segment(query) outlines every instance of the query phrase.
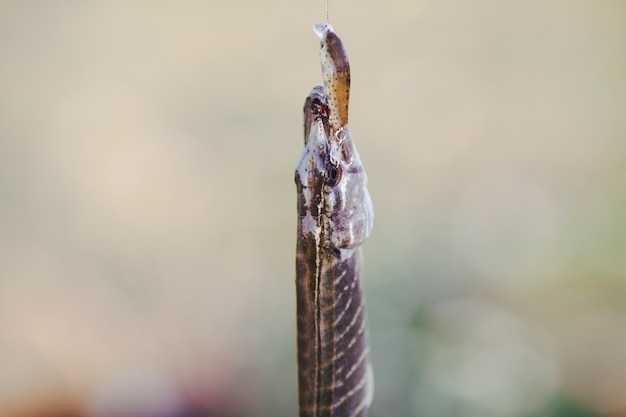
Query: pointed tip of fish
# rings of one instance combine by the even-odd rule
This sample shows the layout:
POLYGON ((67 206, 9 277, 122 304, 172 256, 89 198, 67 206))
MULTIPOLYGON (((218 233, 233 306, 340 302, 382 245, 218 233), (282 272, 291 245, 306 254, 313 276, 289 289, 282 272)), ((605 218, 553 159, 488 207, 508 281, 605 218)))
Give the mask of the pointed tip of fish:
POLYGON ((322 40, 323 40, 326 33, 333 30, 332 26, 327 22, 321 22, 313 25, 313 30, 318 37, 322 40))
POLYGON ((324 97, 324 87, 320 85, 317 85, 313 87, 311 91, 311 94, 318 94, 324 97))

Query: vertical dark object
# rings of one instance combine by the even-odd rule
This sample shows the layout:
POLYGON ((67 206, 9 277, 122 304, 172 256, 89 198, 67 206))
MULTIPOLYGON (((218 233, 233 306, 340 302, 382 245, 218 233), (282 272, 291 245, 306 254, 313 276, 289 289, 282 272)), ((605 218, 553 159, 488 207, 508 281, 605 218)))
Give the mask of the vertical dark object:
POLYGON ((317 24, 314 29, 321 39, 321 58, 324 87, 316 86, 306 99, 304 107, 304 150, 296 170, 295 178, 298 194, 298 217, 296 269, 298 350, 299 417, 366 417, 373 395, 373 376, 369 358, 369 346, 365 302, 361 285, 362 267, 361 245, 370 233, 373 223, 373 209, 366 185, 367 179, 348 126, 348 113, 350 78, 349 64, 341 41, 328 24, 317 24))

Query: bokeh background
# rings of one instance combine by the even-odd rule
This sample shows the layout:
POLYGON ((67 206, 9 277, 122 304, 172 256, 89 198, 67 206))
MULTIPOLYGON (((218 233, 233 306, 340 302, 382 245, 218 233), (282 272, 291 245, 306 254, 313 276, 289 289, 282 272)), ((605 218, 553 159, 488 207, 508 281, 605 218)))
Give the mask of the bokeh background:
MULTIPOLYGON (((293 172, 302 147, 302 104, 311 87, 321 81, 317 39, 310 26, 325 19, 324 1, 0 1, 0 417, 75 417, 296 416, 296 386, 294 257, 296 216, 293 172)), ((352 69, 351 127, 368 173, 376 214, 374 232, 365 245, 365 282, 376 383, 371 417, 567 417, 626 416, 626 3, 618 0, 416 0, 380 1, 330 0, 330 20, 347 47, 352 69)))

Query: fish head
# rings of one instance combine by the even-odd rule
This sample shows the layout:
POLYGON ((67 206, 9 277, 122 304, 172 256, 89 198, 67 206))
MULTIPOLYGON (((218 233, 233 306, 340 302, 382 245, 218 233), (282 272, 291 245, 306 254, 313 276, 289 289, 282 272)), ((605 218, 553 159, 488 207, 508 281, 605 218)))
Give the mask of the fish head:
POLYGON ((306 233, 315 233, 315 228, 321 228, 326 244, 336 249, 353 249, 361 245, 369 235, 373 224, 373 209, 367 186, 367 178, 349 128, 345 126, 335 130, 330 123, 330 114, 327 100, 322 86, 315 86, 305 101, 304 110, 304 149, 296 170, 295 180, 298 190, 298 212, 301 219, 308 219, 306 233))

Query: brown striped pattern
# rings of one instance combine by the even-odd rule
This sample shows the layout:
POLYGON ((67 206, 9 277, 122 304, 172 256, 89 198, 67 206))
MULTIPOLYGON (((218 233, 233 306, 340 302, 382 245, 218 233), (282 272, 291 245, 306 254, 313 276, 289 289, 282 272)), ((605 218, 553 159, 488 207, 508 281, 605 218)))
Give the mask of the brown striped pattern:
POLYGON ((369 357, 368 333, 363 292, 361 287, 362 263, 360 247, 369 234, 373 224, 373 211, 366 185, 367 179, 349 129, 346 125, 349 93, 349 70, 347 58, 339 37, 329 29, 322 34, 322 58, 325 87, 315 87, 306 100, 304 108, 305 146, 296 170, 295 180, 298 192, 298 229, 296 267, 298 353, 299 417, 366 417, 373 394, 373 379, 369 357))
POLYGON ((353 253, 343 260, 329 250, 321 250, 320 263, 316 262, 316 249, 315 240, 298 235, 297 276, 298 355, 300 394, 300 417, 332 417, 365 416, 370 399, 372 387, 365 306, 359 277, 361 272, 361 249, 346 250, 353 253))

